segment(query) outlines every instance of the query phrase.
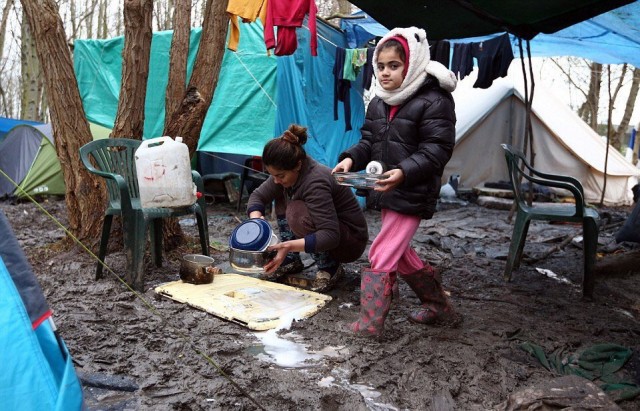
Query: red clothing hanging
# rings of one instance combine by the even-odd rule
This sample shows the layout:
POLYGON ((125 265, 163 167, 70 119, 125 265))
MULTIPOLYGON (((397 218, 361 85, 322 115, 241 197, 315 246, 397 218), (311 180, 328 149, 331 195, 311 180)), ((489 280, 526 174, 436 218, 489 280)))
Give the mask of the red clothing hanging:
POLYGON ((275 48, 275 55, 289 55, 294 53, 297 48, 297 40, 295 29, 302 26, 305 14, 309 14, 308 23, 311 35, 310 46, 312 55, 317 57, 317 37, 316 20, 317 8, 314 0, 269 0, 267 4, 267 15, 264 30, 265 42, 267 49, 275 48), (277 43, 274 34, 274 26, 278 27, 277 38, 277 43))

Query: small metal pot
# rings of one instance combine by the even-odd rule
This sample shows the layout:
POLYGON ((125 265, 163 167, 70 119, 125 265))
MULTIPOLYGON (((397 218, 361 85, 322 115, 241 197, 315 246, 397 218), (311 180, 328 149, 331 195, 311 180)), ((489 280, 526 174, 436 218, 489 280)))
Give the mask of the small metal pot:
POLYGON ((180 268, 180 277, 182 281, 193 284, 208 284, 213 282, 214 276, 217 270, 213 267, 214 259, 207 256, 196 254, 189 254, 187 255, 183 255, 180 268))

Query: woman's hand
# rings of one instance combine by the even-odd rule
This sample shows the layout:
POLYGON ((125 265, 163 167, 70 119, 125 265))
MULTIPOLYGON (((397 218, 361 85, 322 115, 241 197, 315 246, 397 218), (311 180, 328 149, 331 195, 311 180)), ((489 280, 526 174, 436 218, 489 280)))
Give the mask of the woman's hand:
POLYGON ((272 273, 282 264, 286 257, 289 252, 300 252, 304 251, 305 247, 305 242, 304 238, 300 238, 275 244, 268 247, 266 251, 276 251, 276 256, 271 260, 267 263, 263 267, 266 273, 272 273))
POLYGON ((385 179, 381 179, 376 182, 376 186, 373 191, 385 192, 390 191, 394 189, 401 184, 404 180, 404 172, 400 169, 393 169, 384 173, 383 175, 388 175, 389 177, 385 179))
POLYGON ((249 214, 249 218, 257 218, 264 219, 264 218, 263 214, 259 211, 253 211, 249 214))
POLYGON ((336 172, 348 172, 351 168, 353 165, 353 161, 351 158, 347 157, 336 165, 332 170, 332 174, 336 172))
POLYGON ((266 273, 270 274, 276 270, 282 264, 288 253, 291 249, 289 240, 284 242, 275 244, 268 247, 266 251, 276 251, 277 253, 275 257, 266 264, 263 267, 266 273))

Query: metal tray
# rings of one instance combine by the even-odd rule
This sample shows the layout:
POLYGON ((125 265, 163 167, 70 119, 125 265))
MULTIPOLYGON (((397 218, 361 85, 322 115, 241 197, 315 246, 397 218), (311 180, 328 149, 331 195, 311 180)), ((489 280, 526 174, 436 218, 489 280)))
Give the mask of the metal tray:
POLYGON ((337 172, 333 174, 333 175, 337 182, 341 185, 352 187, 358 189, 372 189, 376 187, 376 182, 382 179, 388 178, 388 175, 372 174, 353 172, 337 172))

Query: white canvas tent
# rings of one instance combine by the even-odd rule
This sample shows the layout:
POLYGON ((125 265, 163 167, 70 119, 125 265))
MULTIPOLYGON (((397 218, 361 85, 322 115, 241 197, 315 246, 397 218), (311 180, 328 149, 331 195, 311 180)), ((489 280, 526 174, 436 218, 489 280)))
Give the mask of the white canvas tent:
MULTIPOLYGON (((482 186, 487 182, 508 181, 507 165, 500 143, 506 143, 523 150, 525 118, 524 85, 518 64, 512 64, 508 77, 496 79, 489 89, 472 88, 475 71, 467 78, 460 82, 454 94, 457 115, 456 144, 453 155, 444 172, 443 181, 453 174, 461 174, 461 184, 468 188, 482 186)), ((604 183, 604 170, 606 151, 606 142, 571 110, 537 82, 535 88, 531 115, 536 169, 554 174, 570 175, 578 179, 584 186, 586 200, 593 204, 599 203, 604 183)), ((632 205, 633 195, 631 189, 638 181, 640 170, 630 163, 614 148, 610 146, 607 168, 607 178, 604 205, 632 205)))

